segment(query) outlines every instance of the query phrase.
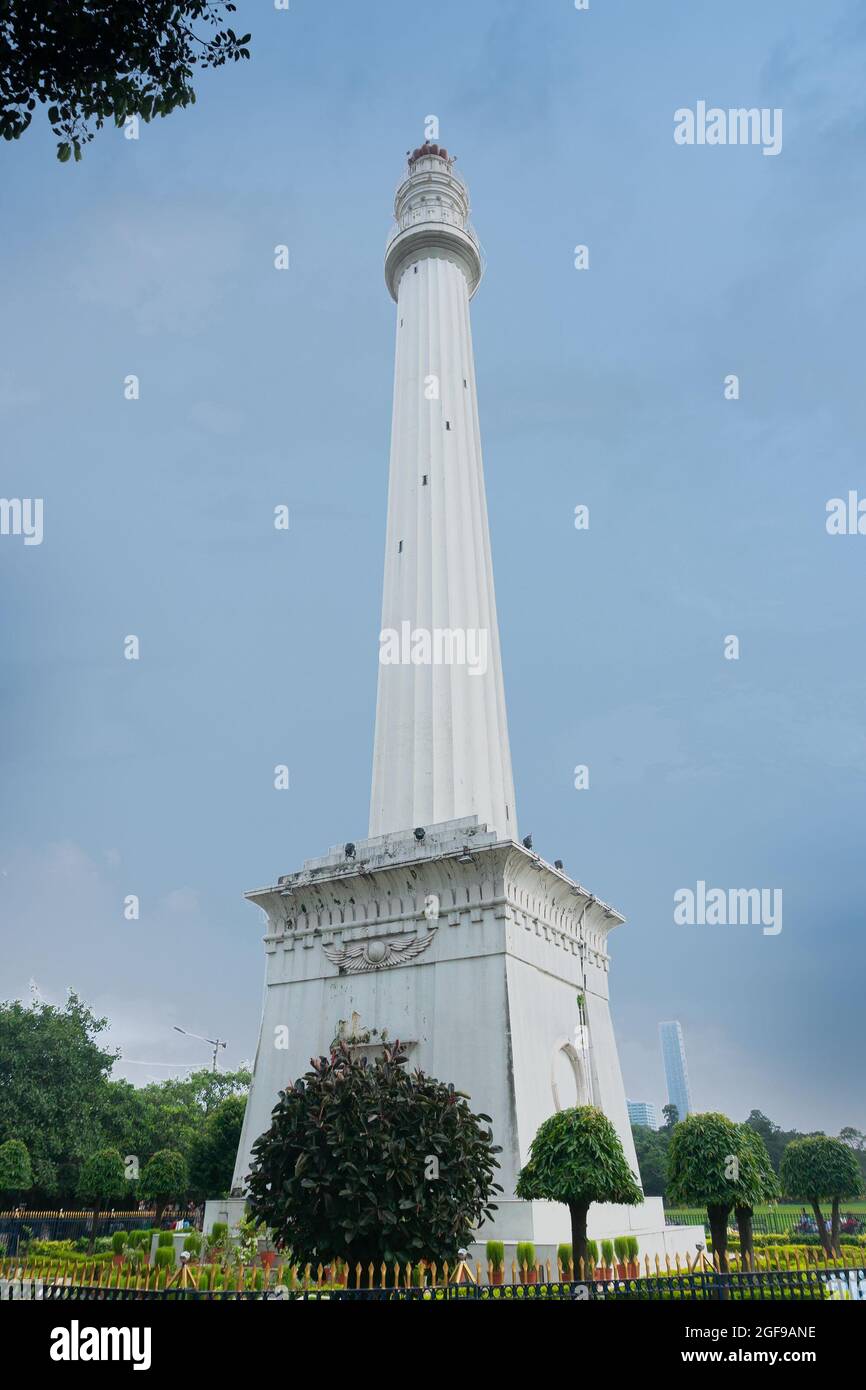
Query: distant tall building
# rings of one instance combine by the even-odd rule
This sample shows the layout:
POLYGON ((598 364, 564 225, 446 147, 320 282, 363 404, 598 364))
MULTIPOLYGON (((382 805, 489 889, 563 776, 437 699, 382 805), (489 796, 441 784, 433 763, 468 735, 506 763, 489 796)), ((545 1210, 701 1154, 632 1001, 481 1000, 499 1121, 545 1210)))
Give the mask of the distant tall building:
POLYGON ((683 1120, 692 1110, 692 1105, 684 1044, 681 1026, 678 1021, 660 1022, 659 1030, 668 1098, 668 1102, 676 1106, 679 1120, 683 1120))
POLYGON ((629 1120, 632 1125, 643 1125, 655 1131, 659 1128, 657 1107, 651 1103, 627 1100, 627 1105, 629 1120))

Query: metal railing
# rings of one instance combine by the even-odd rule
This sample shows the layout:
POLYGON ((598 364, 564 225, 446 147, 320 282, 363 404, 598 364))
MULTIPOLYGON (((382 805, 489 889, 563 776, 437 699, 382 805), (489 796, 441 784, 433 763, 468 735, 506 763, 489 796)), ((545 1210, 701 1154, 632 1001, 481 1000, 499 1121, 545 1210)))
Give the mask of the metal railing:
MULTIPOLYGON (((0 1212, 0 1256, 15 1257, 22 1241, 74 1240, 90 1236, 93 1223, 92 1213, 85 1211, 24 1211, 9 1213, 0 1212)), ((99 1237, 113 1235, 116 1231, 147 1228, 153 1224, 155 1211, 108 1211, 101 1212, 97 1220, 95 1234, 99 1237)), ((188 1214, 166 1210, 163 1221, 172 1221, 188 1214)))
POLYGON ((480 251, 480 241, 473 224, 453 213, 437 210, 434 216, 418 213, 405 214, 398 223, 395 218, 390 227, 386 240, 386 250, 396 238, 404 232, 415 228, 442 225, 455 228, 465 233, 480 251))
POLYGON ((787 1301, 866 1300, 866 1268, 778 1270, 726 1273, 706 1271, 604 1281, 526 1283, 502 1285, 466 1283, 417 1287, 330 1288, 273 1286, 265 1289, 205 1290, 191 1286, 148 1289, 91 1285, 47 1284, 6 1296, 57 1302, 100 1301, 475 1301, 732 1301, 787 1301))

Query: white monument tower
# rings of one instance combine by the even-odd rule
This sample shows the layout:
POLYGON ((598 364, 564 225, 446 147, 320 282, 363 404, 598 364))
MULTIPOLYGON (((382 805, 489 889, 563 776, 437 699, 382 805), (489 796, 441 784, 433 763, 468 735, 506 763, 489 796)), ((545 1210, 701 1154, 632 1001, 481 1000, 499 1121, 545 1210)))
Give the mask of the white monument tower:
POLYGON ((503 839, 516 839, 517 831, 483 474, 469 303, 483 272, 481 250, 469 220, 469 195, 445 150, 427 145, 414 152, 395 198, 395 224, 386 252, 385 279, 397 307, 396 356, 379 682, 369 834, 373 836, 475 815, 503 839))
MULTIPOLYGON (((469 221, 469 194, 446 151, 428 143, 412 153, 396 195, 394 228, 387 244, 384 278, 396 305, 396 357, 382 627, 369 838, 341 845, 248 897, 266 912, 267 983, 260 1039, 235 1172, 235 1192, 242 1193, 253 1142, 268 1126, 278 1091, 306 1070, 311 1056, 326 1053, 337 1036, 372 1055, 385 1037, 400 1038, 416 1066, 468 1092, 474 1109, 491 1115, 501 1158, 499 1213, 479 1237, 535 1241, 540 1255, 571 1234, 567 1210, 554 1204, 518 1202, 513 1185, 539 1124, 558 1108, 593 1102, 613 1120, 633 1170, 637 1167, 608 1002, 608 932, 624 920, 615 910, 518 841, 483 474, 469 307, 483 271, 481 248, 469 221)), ((649 1199, 641 1208, 595 1208, 590 1214, 591 1235, 639 1233, 643 1253, 666 1250, 660 1199, 649 1199)), ((228 1211, 224 1203, 209 1203, 208 1221, 228 1211)))

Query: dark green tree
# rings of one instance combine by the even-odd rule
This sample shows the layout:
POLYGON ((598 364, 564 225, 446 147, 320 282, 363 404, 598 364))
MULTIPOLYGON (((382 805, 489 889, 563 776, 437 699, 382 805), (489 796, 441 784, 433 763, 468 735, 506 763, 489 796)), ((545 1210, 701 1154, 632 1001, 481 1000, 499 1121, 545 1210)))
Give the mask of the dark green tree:
POLYGON ((802 1137, 801 1132, 797 1130, 785 1131, 760 1110, 754 1109, 749 1113, 745 1123, 759 1134, 768 1150, 773 1168, 778 1175, 782 1155, 787 1144, 794 1139, 802 1137))
POLYGON ((189 1076, 137 1088, 124 1079, 109 1079, 117 1055, 99 1045, 109 1020, 97 1017, 72 993, 62 1008, 44 1004, 25 1006, 16 1001, 0 1005, 0 1144, 8 1138, 20 1138, 30 1153, 33 1176, 32 1202, 55 1205, 74 1202, 82 1161, 91 1154, 109 1147, 144 1161, 162 1149, 176 1150, 189 1159, 195 1142, 203 1132, 209 1115, 229 1096, 245 1096, 251 1079, 248 1071, 216 1072, 204 1069, 189 1076))
POLYGON ((667 1153, 670 1135, 666 1130, 655 1131, 645 1125, 632 1125, 632 1132, 643 1190, 647 1196, 664 1197, 666 1192, 666 1167, 667 1153))
POLYGON ((192 1144, 189 1162, 191 1192, 196 1200, 229 1195, 247 1100, 240 1096, 230 1096, 217 1106, 205 1120, 202 1130, 192 1144))
POLYGON ((101 1101, 116 1054, 100 1047, 99 1038, 109 1024, 106 1018, 98 1018, 71 992, 63 1008, 45 1004, 24 1006, 17 1001, 0 1004, 0 1142, 12 1136, 25 1142, 32 1162, 35 1200, 55 1202, 73 1200, 81 1164, 85 1157, 104 1145, 100 1119, 101 1101))
POLYGON ((4 1198, 14 1204, 22 1199, 23 1194, 32 1187, 33 1182, 30 1158, 26 1145, 20 1139, 9 1139, 0 1145, 0 1193, 8 1195, 4 1198))
POLYGON ((251 1077, 249 1071, 217 1072, 203 1069, 185 1078, 173 1078, 136 1089, 124 1081, 112 1082, 103 1099, 101 1114, 104 1132, 124 1153, 137 1154, 142 1161, 164 1148, 182 1153, 190 1161, 193 1147, 203 1132, 208 1117, 228 1096, 246 1096, 251 1077))
POLYGON ((113 1206, 127 1194, 128 1185, 120 1153, 115 1149, 105 1149, 93 1153, 83 1164, 78 1181, 78 1196, 84 1203, 92 1208, 92 1217, 90 1241, 92 1250, 95 1243, 99 1215, 104 1208, 113 1206))
POLYGON ((669 1103, 664 1106, 662 1111, 664 1118, 662 1130, 670 1134, 674 1127, 679 1121, 679 1113, 678 1108, 674 1103, 669 1103))
POLYGON ((676 1203, 706 1206, 714 1251, 722 1272, 727 1272, 727 1225, 729 1213, 738 1206, 744 1211, 757 1205, 763 1200, 759 1165, 749 1141, 742 1136, 741 1127, 719 1112, 693 1113, 673 1129, 668 1154, 668 1199, 676 1203))
POLYGON ((738 1151, 738 1160, 741 1170, 745 1169, 741 1180, 737 1184, 739 1192, 735 1200, 734 1207, 740 1241, 741 1254, 751 1267, 754 1259, 753 1224, 754 1206, 759 1203, 767 1202, 779 1196, 780 1192, 779 1182, 771 1161, 766 1145, 757 1130, 747 1124, 738 1126, 740 1144, 738 1151))
POLYGON ((865 1187, 866 1187, 866 1135, 851 1125, 841 1128, 838 1138, 844 1143, 850 1147, 856 1158, 865 1187))
POLYGON ((145 1200, 153 1201, 155 1205, 154 1225, 160 1227, 166 1206, 171 1202, 179 1201, 185 1196, 189 1186, 189 1176, 186 1162, 182 1154, 164 1148, 151 1157, 142 1171, 139 1192, 145 1200))
POLYGON ((637 1205, 643 1200, 643 1194, 626 1160, 621 1141, 611 1121, 597 1107, 581 1106, 560 1111, 542 1123, 532 1142, 528 1161, 518 1176, 516 1195, 523 1200, 548 1200, 568 1205, 571 1220, 574 1269, 587 1265, 587 1213, 592 1202, 637 1205))
POLYGON ((780 1176, 783 1192, 790 1197, 811 1202, 822 1244, 828 1256, 840 1250, 840 1200, 857 1196, 864 1190, 859 1167, 853 1150, 839 1139, 820 1135, 800 1138, 788 1144, 782 1158, 780 1176), (821 1205, 822 1201, 831 1201, 831 1229, 828 1233, 821 1205))
POLYGON ((502 1189, 493 1181, 497 1163, 488 1116, 473 1114, 464 1093, 419 1071, 409 1072, 398 1042, 393 1043, 371 1064, 340 1042, 328 1057, 313 1059, 310 1071, 279 1095, 269 1130, 256 1141, 248 1183, 252 1217, 266 1224, 301 1264, 344 1258, 353 1263, 416 1263, 422 1259, 453 1262, 460 1247, 472 1240, 472 1229, 495 1210, 490 1198, 502 1189))
POLYGON ((214 68, 249 56, 250 33, 239 37, 223 21, 237 9, 229 0, 4 0, 0 7, 0 136, 15 140, 28 128, 38 104, 46 108, 52 132, 58 139, 57 155, 61 161, 81 157, 81 148, 108 119, 119 126, 132 116, 146 122, 196 101, 191 79, 195 68, 214 68))

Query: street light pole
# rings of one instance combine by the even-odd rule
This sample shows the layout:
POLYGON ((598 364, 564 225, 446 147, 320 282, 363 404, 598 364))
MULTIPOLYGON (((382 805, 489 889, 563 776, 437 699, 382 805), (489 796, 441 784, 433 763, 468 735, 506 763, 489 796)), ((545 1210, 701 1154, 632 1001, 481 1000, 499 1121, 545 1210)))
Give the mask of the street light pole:
POLYGON ((188 1031, 174 1024, 174 1030, 180 1033, 205 1042, 213 1047, 213 1053, 212 1070, 215 1074, 217 1070, 217 1064, 218 1050, 221 1048, 225 1049, 227 1045, 226 1041, 218 1039, 210 1039, 188 1031))

